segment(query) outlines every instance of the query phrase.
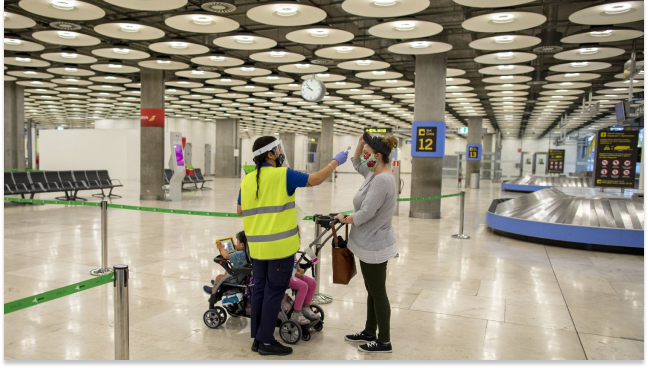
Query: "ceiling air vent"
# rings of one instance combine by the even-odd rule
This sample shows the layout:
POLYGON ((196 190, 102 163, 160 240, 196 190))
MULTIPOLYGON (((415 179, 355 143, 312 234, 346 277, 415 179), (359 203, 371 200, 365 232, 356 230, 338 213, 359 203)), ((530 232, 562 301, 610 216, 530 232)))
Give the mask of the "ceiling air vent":
POLYGON ((312 64, 319 65, 333 65, 334 63, 334 61, 330 59, 326 59, 318 58, 319 59, 315 59, 311 60, 312 64))
POLYGON ((533 48, 533 52, 536 54, 554 54, 564 50, 560 41, 562 37, 562 33, 553 31, 554 32, 542 32, 536 36, 543 40, 539 45, 533 48))
POLYGON ((215 13, 230 13, 236 10, 238 8, 234 4, 235 0, 229 0, 213 1, 207 0, 202 3, 201 7, 203 10, 215 13))
POLYGON ((71 31, 76 31, 81 29, 82 27, 79 25, 74 23, 62 21, 54 21, 56 22, 51 22, 49 25, 53 28, 62 30, 71 31))

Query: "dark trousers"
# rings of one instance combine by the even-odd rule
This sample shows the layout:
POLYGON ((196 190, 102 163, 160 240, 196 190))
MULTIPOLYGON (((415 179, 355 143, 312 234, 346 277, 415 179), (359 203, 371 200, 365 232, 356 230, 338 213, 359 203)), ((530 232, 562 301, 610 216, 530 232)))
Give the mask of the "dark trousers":
POLYGON ((368 293, 367 302, 367 318, 364 332, 370 335, 375 335, 378 329, 378 340, 383 343, 390 342, 390 323, 391 309, 386 290, 387 261, 379 264, 370 264, 360 261, 360 265, 365 284, 366 289, 368 293))
POLYGON ((254 284, 251 302, 251 337, 256 339, 262 343, 271 343, 275 340, 273 335, 280 309, 282 299, 288 287, 294 266, 294 255, 282 259, 274 260, 253 260, 253 272, 254 284))

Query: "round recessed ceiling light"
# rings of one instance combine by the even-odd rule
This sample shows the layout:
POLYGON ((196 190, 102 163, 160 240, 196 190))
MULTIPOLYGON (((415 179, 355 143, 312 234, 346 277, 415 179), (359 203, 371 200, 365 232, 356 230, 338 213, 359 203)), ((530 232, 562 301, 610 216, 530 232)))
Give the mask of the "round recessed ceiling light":
POLYGON ((622 14, 630 11, 632 7, 631 4, 625 3, 615 3, 617 4, 612 4, 605 7, 604 10, 605 14, 612 15, 622 14))
POLYGON ((170 46, 175 49, 185 49, 188 47, 188 43, 184 42, 170 42, 170 46))
POLYGON ((117 54, 124 55, 126 55, 130 53, 130 50, 126 48, 113 48, 112 51, 117 54))
POLYGON ((425 41, 414 41, 416 42, 411 42, 410 45, 411 48, 420 49, 429 47, 431 44, 431 42, 425 41))
POLYGON ((587 62, 574 62, 570 63, 570 65, 575 68, 584 67, 588 66, 590 64, 587 62))
POLYGON ((52 3, 52 7, 59 10, 66 10, 66 11, 70 10, 74 10, 75 6, 73 1, 63 0, 53 0, 52 3))
POLYGON ((373 62, 370 60, 358 60, 357 59, 356 64, 362 66, 367 66, 371 64, 373 62))
POLYGON ((275 13, 280 16, 286 17, 290 17, 296 15, 298 11, 298 8, 294 6, 288 5, 284 5, 280 6, 275 9, 275 13))
POLYGON ((295 66, 299 69, 308 69, 310 66, 310 64, 295 64, 295 66))
POLYGON ((70 53, 62 52, 61 55, 64 58, 70 59, 74 59, 78 57, 78 54, 76 53, 70 53))
POLYGON ((254 37, 245 35, 246 36, 241 35, 239 36, 235 36, 235 38, 236 42, 244 44, 250 44, 254 42, 254 37))
POLYGON ((210 56, 210 60, 220 62, 225 61, 226 57, 224 56, 210 56))
POLYGON ((580 76, 580 73, 566 73, 565 76, 566 77, 570 78, 571 77, 576 77, 580 76))
POLYGON ((514 55, 514 53, 512 52, 501 52, 496 54, 497 58, 497 59, 504 60, 512 59, 514 55))
POLYGON ((502 44, 511 43, 514 41, 515 37, 513 36, 498 36, 493 38, 496 43, 502 44))
POLYGON ((599 49, 594 47, 592 48, 583 48, 579 49, 579 54, 585 55, 589 55, 597 53, 599 50, 599 49))
POLYGON ((12 38, 4 38, 4 43, 10 45, 18 45, 22 44, 22 41, 20 39, 12 38))
POLYGON ((403 21, 401 22, 397 22, 395 28, 398 31, 411 31, 415 29, 416 25, 416 23, 412 21, 403 21))
POLYGON ((512 70, 516 67, 513 65, 500 65, 496 67, 498 68, 496 69, 501 70, 512 70))
POLYGON ((515 15, 510 13, 499 13, 492 15, 491 19, 493 23, 502 24, 508 23, 512 22, 515 18, 515 15))
POLYGON ((349 53, 353 51, 353 47, 347 46, 339 46, 341 47, 336 47, 337 52, 340 53, 349 53))
POLYGON ((588 33, 593 37, 607 37, 611 35, 612 35, 613 30, 607 30, 603 31, 592 31, 588 33))
POLYGON ((282 58, 286 56, 286 52, 284 51, 270 51, 269 54, 271 57, 276 58, 282 58))
POLYGON ((314 37, 323 38, 328 36, 330 32, 329 30, 325 29, 314 29, 310 31, 310 35, 314 37))
POLYGON ((395 0, 374 0, 373 3, 374 5, 379 6, 386 7, 395 5, 398 2, 395 0))
POLYGON ((120 24, 120 27, 121 31, 129 33, 134 33, 139 32, 140 28, 140 26, 135 24, 120 24))
POLYGON ((194 15, 192 18, 192 22, 197 25, 206 26, 204 25, 209 25, 213 23, 213 17, 208 15, 194 15))
POLYGON ((77 33, 75 32, 62 31, 58 31, 58 35, 60 38, 69 39, 74 39, 77 37, 77 33))

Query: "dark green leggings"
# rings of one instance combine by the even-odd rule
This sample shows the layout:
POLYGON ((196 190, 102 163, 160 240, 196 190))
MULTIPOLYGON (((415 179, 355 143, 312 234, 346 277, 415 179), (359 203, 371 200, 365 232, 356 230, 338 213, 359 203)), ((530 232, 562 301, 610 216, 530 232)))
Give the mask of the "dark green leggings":
POLYGON ((375 335, 377 330, 379 331, 378 340, 383 343, 390 342, 390 323, 391 309, 386 290, 387 261, 379 264, 370 264, 360 261, 360 265, 365 284, 366 289, 368 293, 367 302, 367 318, 364 332, 371 335, 375 335))

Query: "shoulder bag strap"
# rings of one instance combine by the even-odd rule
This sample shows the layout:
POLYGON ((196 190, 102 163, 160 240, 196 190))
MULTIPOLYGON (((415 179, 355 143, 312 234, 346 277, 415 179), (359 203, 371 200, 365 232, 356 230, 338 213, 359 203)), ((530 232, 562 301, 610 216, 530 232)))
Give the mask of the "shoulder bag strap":
POLYGON ((331 230, 332 230, 334 246, 335 248, 339 248, 339 245, 336 230, 335 225, 332 220, 331 224, 331 230))

